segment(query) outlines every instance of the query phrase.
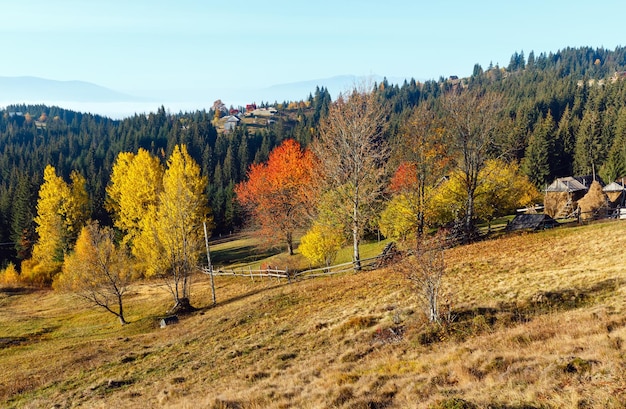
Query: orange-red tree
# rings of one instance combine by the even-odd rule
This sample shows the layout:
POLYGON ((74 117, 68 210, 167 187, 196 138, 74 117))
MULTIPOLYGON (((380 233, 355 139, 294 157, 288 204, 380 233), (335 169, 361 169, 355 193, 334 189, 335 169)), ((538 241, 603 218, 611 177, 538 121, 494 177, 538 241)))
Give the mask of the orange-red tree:
POLYGON ((303 150, 299 143, 290 139, 285 141, 271 152, 266 163, 256 164, 251 165, 248 171, 247 180, 237 185, 235 189, 238 201, 249 211, 253 219, 260 228, 259 232, 271 242, 285 242, 289 254, 293 256, 293 234, 296 229, 304 226, 308 220, 307 211, 311 209, 311 189, 313 178, 313 171, 316 161, 313 154, 307 150, 303 150))

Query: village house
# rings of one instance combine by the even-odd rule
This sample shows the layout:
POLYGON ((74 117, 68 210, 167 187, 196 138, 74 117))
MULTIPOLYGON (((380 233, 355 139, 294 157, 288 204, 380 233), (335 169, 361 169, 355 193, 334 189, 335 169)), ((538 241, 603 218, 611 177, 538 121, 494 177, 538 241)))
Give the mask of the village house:
POLYGON ((227 117, 224 123, 224 131, 227 132, 234 131, 241 120, 235 115, 231 115, 227 117))

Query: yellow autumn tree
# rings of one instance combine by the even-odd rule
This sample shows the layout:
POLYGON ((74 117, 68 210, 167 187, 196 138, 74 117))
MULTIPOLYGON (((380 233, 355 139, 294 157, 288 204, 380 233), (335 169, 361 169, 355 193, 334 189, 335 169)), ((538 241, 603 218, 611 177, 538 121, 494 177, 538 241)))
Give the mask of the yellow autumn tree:
POLYGON ((82 228, 75 246, 74 251, 65 258, 62 271, 55 279, 53 284, 54 290, 70 291, 95 306, 100 307, 118 317, 121 324, 127 324, 124 314, 123 297, 127 291, 131 275, 129 265, 128 255, 124 249, 116 246, 114 238, 116 233, 109 227, 101 228, 96 221, 91 223, 82 228))
POLYGON ((141 231, 134 241, 133 253, 138 259, 143 260, 147 275, 162 278, 174 299, 173 311, 191 309, 189 299, 191 281, 190 277, 197 265, 204 250, 203 222, 211 222, 205 194, 207 179, 201 175, 199 166, 188 153, 185 145, 176 145, 167 162, 167 168, 163 176, 163 190, 159 195, 157 205, 149 207, 144 218, 140 222, 141 231))
MULTIPOLYGON (((485 221, 490 221, 498 217, 514 213, 516 208, 526 206, 541 200, 540 195, 535 186, 520 171, 517 163, 509 163, 496 159, 486 161, 483 169, 479 172, 477 180, 477 188, 475 193, 474 212, 476 218, 485 221)), ((465 211, 465 203, 466 193, 463 173, 458 171, 451 174, 447 180, 438 187, 431 203, 431 210, 439 223, 444 224, 459 218, 465 211)))
POLYGON ((118 155, 112 169, 111 179, 107 188, 107 197, 105 205, 108 211, 112 213, 115 226, 125 233, 123 242, 130 245, 135 237, 139 235, 142 229, 142 221, 147 218, 155 216, 154 211, 158 202, 158 198, 163 189, 163 176, 164 170, 158 158, 152 155, 144 149, 139 149, 138 153, 123 152, 118 155))
POLYGON ((37 225, 36 230, 39 238, 33 249, 33 254, 31 260, 25 260, 22 265, 22 279, 37 285, 47 285, 51 284, 53 277, 60 271, 64 256, 72 247, 80 229, 87 219, 88 211, 88 198, 85 188, 85 179, 76 172, 72 172, 71 178, 72 182, 69 186, 56 172, 54 166, 48 165, 44 171, 44 181, 40 188, 35 221, 37 225))
POLYGON ((86 179, 80 173, 73 171, 70 175, 69 196, 64 199, 60 210, 64 217, 67 234, 67 238, 66 243, 70 246, 67 246, 66 250, 74 244, 82 228, 85 224, 88 218, 89 212, 89 199, 86 187, 86 179))
MULTIPOLYGON (((417 208, 413 204, 419 201, 415 198, 416 194, 411 192, 395 194, 388 203, 380 216, 379 226, 381 232, 385 237, 394 239, 404 241, 410 237, 416 237, 420 221, 420 214, 414 210, 417 208)), ((423 216, 423 210, 420 210, 423 216)))
POLYGON ((326 226, 319 223, 315 223, 304 236, 302 236, 300 241, 299 250, 312 264, 317 265, 322 264, 329 268, 335 259, 338 252, 345 241, 345 235, 341 227, 326 226))

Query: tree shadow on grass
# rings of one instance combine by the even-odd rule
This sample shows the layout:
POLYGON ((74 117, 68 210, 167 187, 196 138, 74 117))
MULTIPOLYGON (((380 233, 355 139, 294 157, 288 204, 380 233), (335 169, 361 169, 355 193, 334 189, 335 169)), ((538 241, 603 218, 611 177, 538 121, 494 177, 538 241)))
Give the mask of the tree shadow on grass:
POLYGON ((215 250, 211 252, 211 261, 213 265, 221 265, 226 266, 234 264, 243 265, 256 262, 281 253, 281 249, 276 248, 262 249, 257 246, 249 245, 245 246, 215 250))
POLYGON ((4 287, 0 288, 0 293, 3 293, 9 296, 20 295, 22 295, 34 293, 38 291, 41 291, 41 289, 32 287, 4 287))
POLYGON ((282 287, 289 285, 289 283, 285 282, 261 288, 260 288, 244 293, 238 295, 224 300, 217 301, 215 305, 211 304, 203 307, 195 307, 195 313, 199 313, 202 314, 207 311, 211 309, 224 306, 230 304, 234 302, 240 301, 253 296, 264 292, 282 287))

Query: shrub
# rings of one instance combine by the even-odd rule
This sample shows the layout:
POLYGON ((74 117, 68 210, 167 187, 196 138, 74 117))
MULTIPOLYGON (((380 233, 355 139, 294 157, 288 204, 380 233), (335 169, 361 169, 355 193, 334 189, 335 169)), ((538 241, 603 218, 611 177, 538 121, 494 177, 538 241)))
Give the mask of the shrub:
POLYGON ((9 264, 5 269, 0 272, 0 285, 8 287, 13 287, 19 284, 20 280, 20 276, 17 271, 13 263, 9 263, 9 264))

